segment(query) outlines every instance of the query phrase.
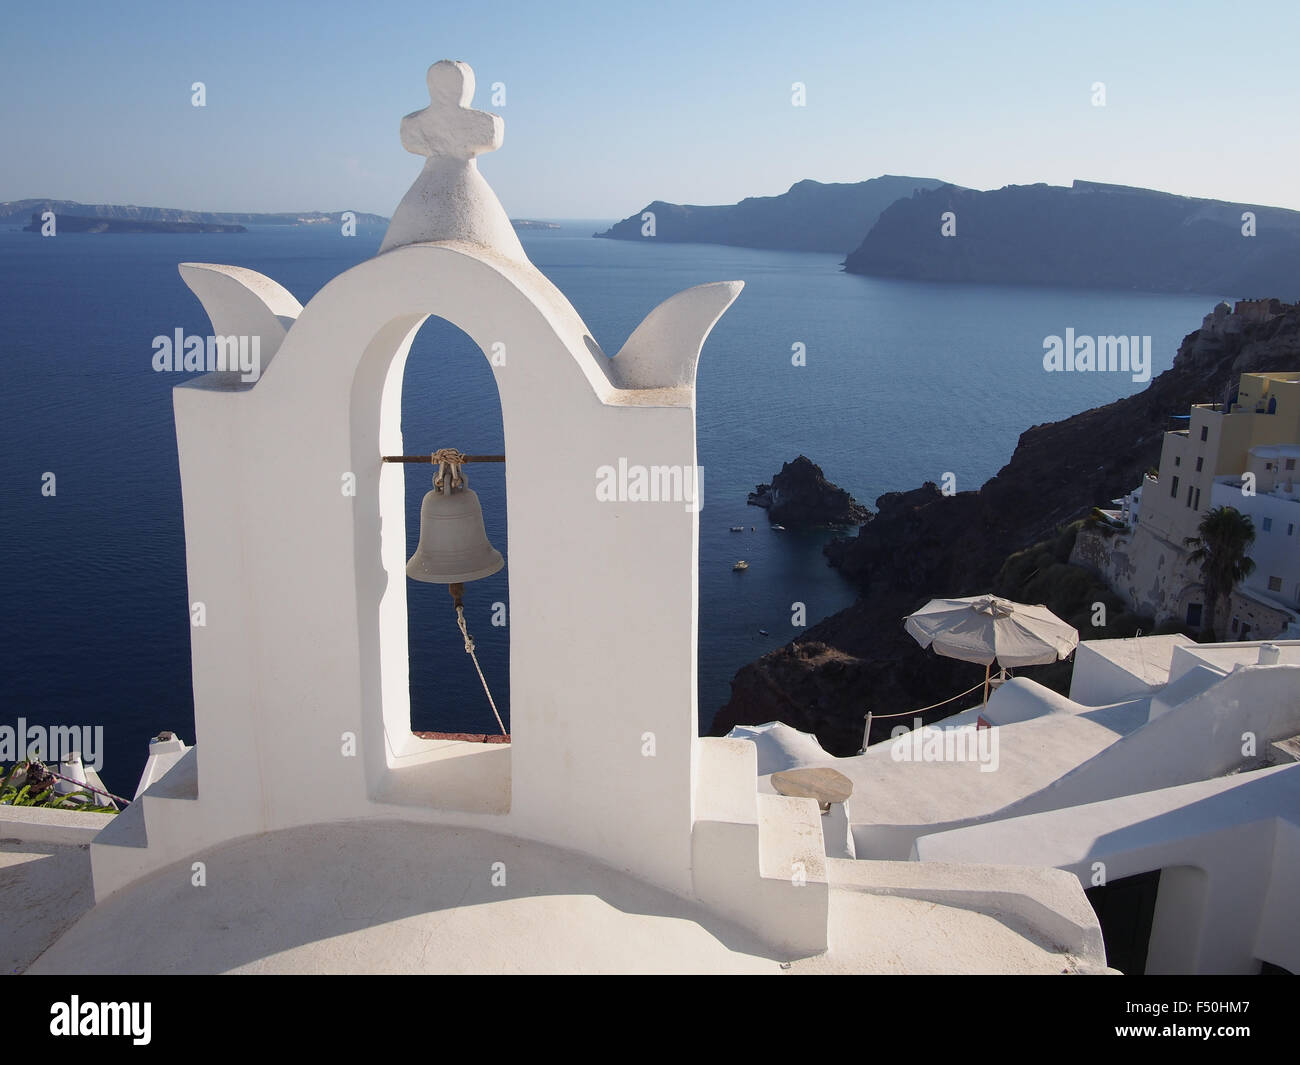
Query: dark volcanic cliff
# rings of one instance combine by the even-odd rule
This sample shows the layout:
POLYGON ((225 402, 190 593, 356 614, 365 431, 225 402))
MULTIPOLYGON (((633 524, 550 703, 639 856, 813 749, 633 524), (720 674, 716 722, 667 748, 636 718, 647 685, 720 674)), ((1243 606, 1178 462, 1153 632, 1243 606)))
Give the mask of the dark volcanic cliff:
POLYGON ((858 248, 845 259, 846 272, 893 278, 994 283, 1038 284, 1205 293, 1247 298, 1270 294, 1291 300, 1300 294, 1300 212, 1179 196, 1148 190, 1078 181, 1070 188, 1044 185, 1012 186, 985 192, 949 186, 919 193, 886 209, 858 248), (942 236, 940 219, 947 211, 955 214, 955 236, 942 236), (1243 212, 1254 212, 1256 236, 1243 236, 1243 212))
MULTIPOLYGON (((1156 464, 1170 415, 1186 412, 1192 403, 1218 400, 1239 372, 1300 369, 1300 307, 1283 306, 1279 315, 1257 306, 1207 324, 1184 339, 1173 365, 1139 394, 1024 432, 1009 463, 977 491, 944 497, 934 485, 879 497, 876 515, 851 538, 834 541, 826 550, 832 562, 857 584, 861 594, 852 606, 810 628, 803 637, 743 668, 733 680, 731 698, 714 719, 712 733, 721 735, 737 724, 779 720, 816 735, 832 754, 851 754, 860 746, 864 711, 893 714, 942 700, 982 680, 982 668, 924 651, 903 630, 902 619, 933 597, 957 597, 988 592, 1008 554, 1053 535, 1057 528, 1137 486, 1144 471, 1156 464)), ((876 721, 873 738, 885 738, 897 721, 876 721)), ((926 714, 926 721, 952 713, 970 700, 926 714)))
POLYGON ((858 183, 824 183, 808 180, 797 182, 784 195, 748 198, 735 205, 695 206, 656 201, 596 236, 617 239, 709 243, 758 248, 846 253, 860 242, 885 208, 918 189, 933 189, 944 184, 935 179, 887 175, 858 183), (647 210, 655 214, 655 237, 642 236, 642 214, 647 210))
POLYGON ((748 499, 749 504, 767 508, 771 522, 793 526, 858 526, 869 519, 870 513, 845 490, 827 481, 820 467, 803 455, 798 455, 795 460, 785 463, 770 484, 759 484, 748 499))

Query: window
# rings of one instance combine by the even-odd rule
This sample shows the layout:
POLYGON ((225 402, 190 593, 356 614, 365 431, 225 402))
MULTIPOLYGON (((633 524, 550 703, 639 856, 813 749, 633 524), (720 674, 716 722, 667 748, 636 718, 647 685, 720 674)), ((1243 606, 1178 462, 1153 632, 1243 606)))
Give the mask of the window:
POLYGON ((1288 471, 1294 471, 1296 468, 1296 459, 1292 458, 1285 459, 1285 469, 1288 471))
POLYGON ((1234 633, 1238 632, 1240 624, 1238 618, 1234 617, 1232 620, 1231 627, 1232 632, 1234 633))
POLYGON ((1208 427, 1204 426, 1201 427, 1200 440, 1202 441, 1206 441, 1208 436, 1208 427))
POLYGON ((1193 486, 1189 486, 1187 496, 1186 502, 1186 506, 1190 508, 1193 503, 1193 486))
POLYGON ((1176 475, 1172 480, 1171 493, 1171 498, 1176 498, 1178 494, 1179 483, 1179 479, 1176 475))
POLYGON ((1181 456, 1175 456, 1175 466, 1181 466, 1181 456))
POLYGON ((1186 623, 1189 628, 1198 628, 1202 625, 1203 608, 1203 604, 1199 603, 1191 603, 1187 606, 1186 617, 1186 623))
POLYGON ((1194 509, 1199 510, 1200 490, 1198 486, 1195 491, 1195 496, 1194 509))
POLYGON ((1273 464, 1270 462, 1265 462, 1265 470, 1270 472, 1273 468, 1273 464))
POLYGON ((1287 536, 1292 536, 1294 532, 1294 523, 1288 523, 1287 536))
POLYGON ((1201 472, 1203 467, 1203 457, 1197 457, 1196 462, 1195 468, 1196 472, 1201 472))
POLYGON ((1280 592, 1282 589, 1282 578, 1271 576, 1268 579, 1268 590, 1271 592, 1280 592))
POLYGON ((1264 517, 1262 520, 1262 528, 1264 532, 1270 532, 1272 528, 1272 521, 1271 517, 1264 517))

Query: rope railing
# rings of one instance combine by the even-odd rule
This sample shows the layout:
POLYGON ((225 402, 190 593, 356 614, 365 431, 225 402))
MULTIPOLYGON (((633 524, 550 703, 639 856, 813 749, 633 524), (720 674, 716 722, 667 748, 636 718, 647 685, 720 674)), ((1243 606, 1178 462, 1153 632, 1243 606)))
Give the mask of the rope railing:
POLYGON ((862 745, 857 754, 865 754, 870 744, 870 734, 873 723, 878 718, 882 720, 894 719, 902 717, 914 717, 927 711, 947 704, 962 698, 984 687, 988 683, 987 678, 963 692, 926 707, 888 715, 876 715, 870 711, 865 714, 865 723, 862 745))
POLYGON ((983 687, 985 682, 981 681, 968 690, 929 706, 905 712, 888 715, 872 714, 873 720, 879 720, 912 716, 919 714, 946 704, 961 698, 983 687))

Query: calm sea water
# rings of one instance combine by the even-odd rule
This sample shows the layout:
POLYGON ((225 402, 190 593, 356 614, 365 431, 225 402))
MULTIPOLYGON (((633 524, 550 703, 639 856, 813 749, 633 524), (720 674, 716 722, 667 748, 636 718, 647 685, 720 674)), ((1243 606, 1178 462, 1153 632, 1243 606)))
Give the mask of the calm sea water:
MULTIPOLYGON (((1180 340, 1216 302, 1215 298, 883 281, 844 275, 839 256, 590 239, 606 222, 594 220, 521 236, 531 258, 569 297, 606 351, 614 353, 647 312, 671 294, 696 283, 741 278, 747 288, 706 341, 698 379, 698 446, 706 487, 700 539, 700 720, 706 728, 739 667, 792 638, 791 604, 804 602, 810 624, 850 603, 854 593, 823 561, 824 535, 774 532, 745 495, 801 451, 862 502, 953 472, 959 489, 975 488, 1007 462, 1021 431, 1144 388, 1121 374, 1045 374, 1041 365, 1044 336, 1063 333, 1152 335, 1155 374, 1168 366, 1180 340), (794 344, 805 347, 807 366, 791 365, 794 344), (751 563, 744 575, 730 569, 739 557, 751 563)), ((6 228, 0 232, 0 339, 4 378, 0 425, 3 483, 0 723, 105 725, 104 778, 117 791, 132 791, 151 735, 167 727, 194 741, 183 526, 171 393, 180 376, 153 372, 151 338, 176 330, 206 335, 209 321, 175 269, 184 260, 249 266, 280 281, 304 303, 337 273, 376 253, 381 230, 343 239, 335 229, 260 229, 241 235, 37 236, 6 228), (56 496, 40 494, 45 472, 56 474, 56 496)), ((503 450, 500 408, 487 360, 458 329, 432 319, 417 336, 404 380, 403 425, 408 452, 453 445, 471 453, 503 450)), ((492 716, 462 648, 445 590, 410 586, 413 728, 494 732, 492 716)), ((508 630, 490 625, 491 603, 508 599, 506 571, 468 588, 469 621, 498 704, 508 708, 508 630)), ((493 543, 506 548, 503 472, 498 466, 471 468, 493 543)), ((413 550, 430 468, 410 466, 408 476, 408 539, 413 550)))

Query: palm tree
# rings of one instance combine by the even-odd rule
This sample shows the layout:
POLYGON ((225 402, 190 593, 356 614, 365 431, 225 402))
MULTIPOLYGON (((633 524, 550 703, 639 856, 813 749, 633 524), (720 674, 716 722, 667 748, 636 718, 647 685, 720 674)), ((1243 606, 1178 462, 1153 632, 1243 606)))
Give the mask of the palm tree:
POLYGON ((1189 557, 1192 562, 1200 565, 1206 596, 1205 612, 1203 618, 1203 636, 1210 642, 1214 642, 1214 621, 1220 600, 1229 598, 1237 585, 1254 571, 1256 565, 1245 553, 1256 537, 1252 518, 1229 506, 1220 506, 1212 509, 1202 517, 1198 528, 1199 536, 1186 538, 1186 546, 1194 548, 1189 557))

